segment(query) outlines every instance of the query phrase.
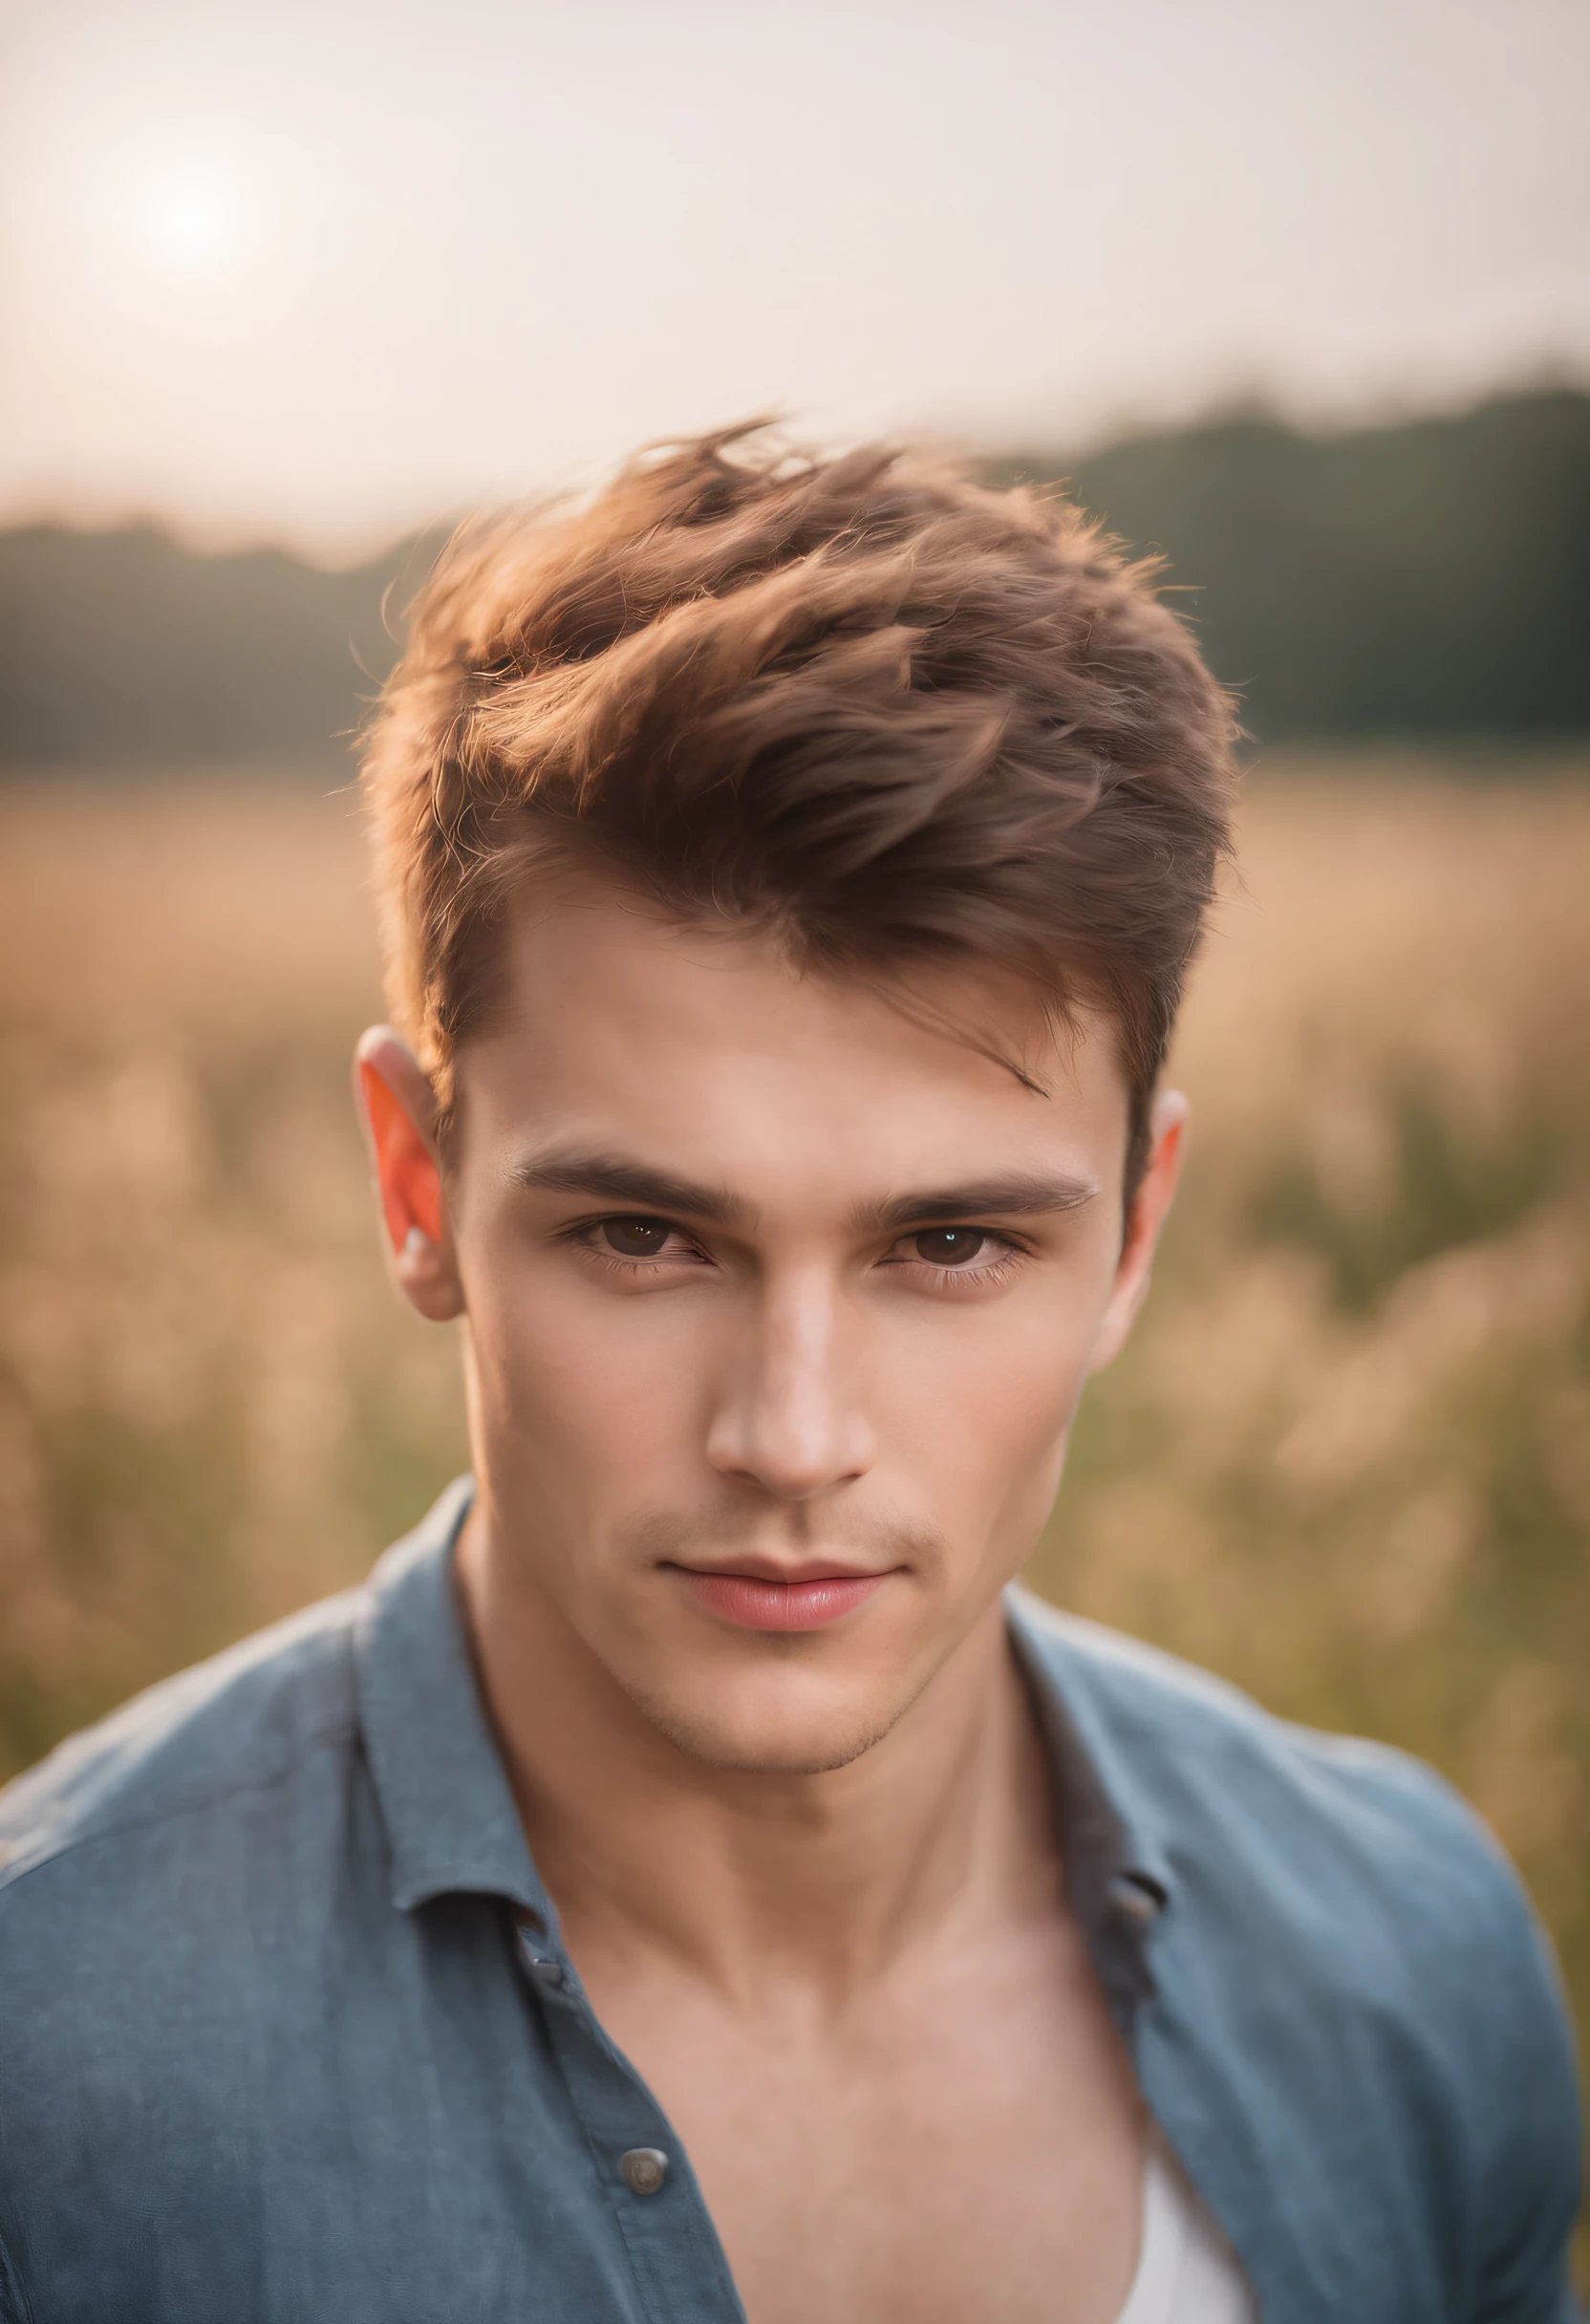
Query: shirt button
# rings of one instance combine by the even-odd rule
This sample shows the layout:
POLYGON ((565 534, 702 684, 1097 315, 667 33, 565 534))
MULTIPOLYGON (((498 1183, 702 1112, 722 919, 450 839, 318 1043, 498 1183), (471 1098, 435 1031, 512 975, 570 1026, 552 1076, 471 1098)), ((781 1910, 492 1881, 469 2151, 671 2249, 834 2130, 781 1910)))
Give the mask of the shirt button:
POLYGON ((1127 1875, 1116 1878, 1110 1884, 1110 1898, 1117 1911, 1141 1929, 1148 1929, 1158 1918, 1163 1905, 1161 1898, 1142 1883, 1127 1875))
POLYGON ((639 2147, 626 2152, 620 2158, 619 2166, 622 2177, 632 2191, 638 2195, 646 2196, 657 2193, 664 2184, 670 2166, 669 2156, 662 2150, 650 2147, 639 2147))
POLYGON ((526 1965, 540 1984, 553 1990, 561 1989, 566 1981, 564 1969, 556 1959, 540 1953, 535 1949, 534 1938, 529 1930, 521 1928, 521 1945, 526 1965))

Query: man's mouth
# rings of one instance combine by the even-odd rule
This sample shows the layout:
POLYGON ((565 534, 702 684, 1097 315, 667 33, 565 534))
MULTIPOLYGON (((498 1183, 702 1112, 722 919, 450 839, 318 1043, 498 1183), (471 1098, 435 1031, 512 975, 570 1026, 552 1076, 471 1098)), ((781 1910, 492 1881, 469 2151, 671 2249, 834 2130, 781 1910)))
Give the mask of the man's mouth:
POLYGON ((866 1603, 898 1568, 879 1572, 806 1571, 788 1579, 744 1570, 697 1568, 670 1562, 662 1569, 676 1574, 698 1606, 736 1626, 765 1631, 808 1631, 837 1622, 866 1603))

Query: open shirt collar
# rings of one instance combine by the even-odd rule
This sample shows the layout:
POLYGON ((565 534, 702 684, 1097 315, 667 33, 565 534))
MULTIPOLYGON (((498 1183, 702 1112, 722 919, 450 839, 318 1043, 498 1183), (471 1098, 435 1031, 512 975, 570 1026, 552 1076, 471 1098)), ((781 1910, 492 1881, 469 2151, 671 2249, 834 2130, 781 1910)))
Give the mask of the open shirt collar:
MULTIPOLYGON (((358 1696, 364 1742, 390 1844, 392 1903, 404 1911, 448 1892, 500 1895, 548 1929, 555 1918, 534 1864, 473 1668, 453 1577, 453 1553, 474 1493, 467 1476, 450 1486, 419 1526, 382 1557, 372 1577, 355 1638, 358 1696)), ((1153 1989, 1146 1942, 1171 1896, 1166 1858, 1128 1820, 1099 1765, 1108 1738, 1089 1736, 1085 1691, 1065 1687, 1064 1627, 1034 1598, 1013 1589, 1005 1602, 1012 1642, 1049 1757, 1068 1903, 1089 1947, 1112 2012, 1123 2025, 1153 1989)))

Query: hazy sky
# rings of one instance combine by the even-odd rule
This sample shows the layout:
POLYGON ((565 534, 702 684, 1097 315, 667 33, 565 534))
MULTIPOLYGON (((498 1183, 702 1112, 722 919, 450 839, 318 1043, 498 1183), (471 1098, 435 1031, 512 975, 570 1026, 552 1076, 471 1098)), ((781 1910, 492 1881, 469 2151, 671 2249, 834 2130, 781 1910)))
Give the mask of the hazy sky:
POLYGON ((821 435, 917 426, 978 441, 1079 444, 1113 427, 1257 393, 1315 418, 1450 401, 1555 367, 1590 377, 1590 24, 1587 0, 578 0, 574 5, 290 0, 55 0, 30 9, 0 0, 1 519, 49 509, 90 520, 148 508, 214 539, 277 535, 343 554, 438 511, 585 470, 645 439, 777 406, 821 435))

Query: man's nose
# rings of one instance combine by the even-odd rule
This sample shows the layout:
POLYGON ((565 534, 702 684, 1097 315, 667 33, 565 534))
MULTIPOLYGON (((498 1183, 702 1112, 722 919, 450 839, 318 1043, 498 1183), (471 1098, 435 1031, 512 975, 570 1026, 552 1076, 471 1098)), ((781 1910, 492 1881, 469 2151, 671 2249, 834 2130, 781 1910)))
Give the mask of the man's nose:
POLYGON ((707 1435, 707 1456, 720 1474, 744 1479, 784 1499, 805 1501, 861 1475, 872 1465, 876 1448, 862 1399, 854 1318, 849 1333, 834 1287, 814 1273, 762 1285, 707 1435))

